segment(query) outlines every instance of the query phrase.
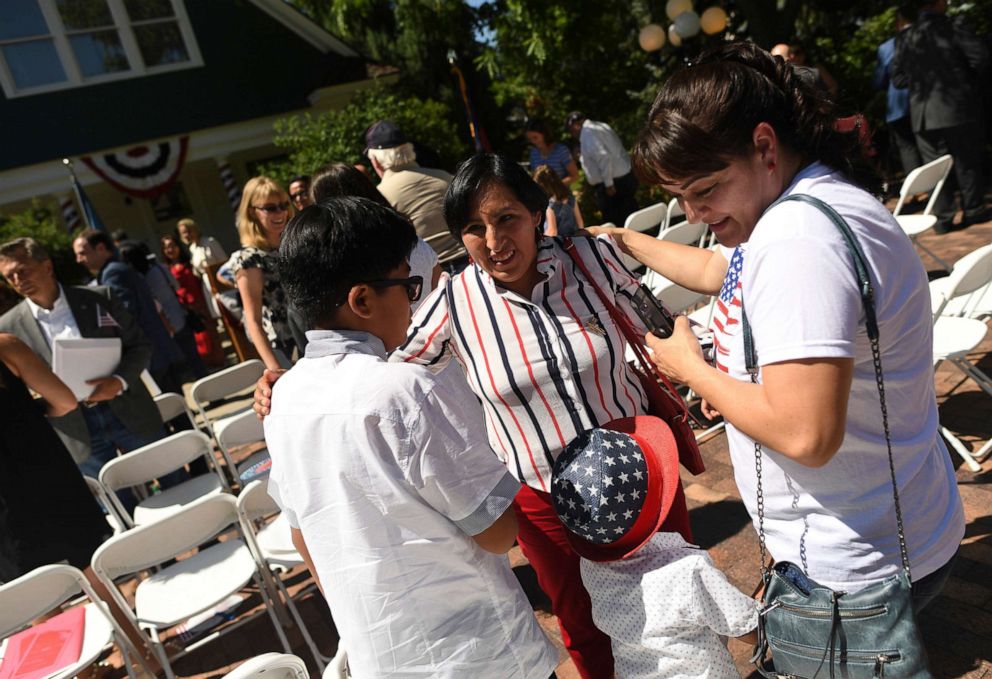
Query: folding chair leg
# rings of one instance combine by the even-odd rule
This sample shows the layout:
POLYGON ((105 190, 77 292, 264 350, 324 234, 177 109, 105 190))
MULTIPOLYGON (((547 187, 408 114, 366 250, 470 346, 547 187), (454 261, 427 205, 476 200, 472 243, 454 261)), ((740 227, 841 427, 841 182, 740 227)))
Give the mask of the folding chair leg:
POLYGON ((934 260, 945 270, 949 272, 952 270, 952 266, 935 254, 929 249, 925 246, 918 242, 919 241, 914 240, 914 244, 916 245, 927 254, 934 260))
POLYGON ((722 421, 706 429, 696 433, 695 436, 697 443, 703 443, 725 429, 726 421, 722 421))
POLYGON ((320 652, 307 627, 304 623, 296 605, 278 574, 274 574, 274 580, 283 599, 283 603, 303 636, 304 640, 313 656, 319 671, 323 673, 326 663, 329 658, 320 652))
POLYGON ((151 648, 157 655, 167 679, 176 679, 176 676, 171 666, 167 651, 164 645, 161 641, 157 629, 151 628, 148 631, 151 642, 151 648))
POLYGON ((982 371, 965 359, 954 359, 953 363, 957 366, 974 381, 976 382, 981 389, 992 397, 992 379, 982 371))
MULTIPOLYGON (((940 429, 941 433, 963 460, 970 470, 977 473, 982 470, 981 466, 976 460, 971 452, 954 434, 941 425, 940 429)), ((990 441, 982 450, 987 454, 990 441)))
POLYGON ((265 587, 257 573, 253 575, 253 580, 258 588, 263 602, 263 606, 268 614, 285 653, 292 654, 292 650, 282 626, 277 618, 272 606, 267 600, 265 587))

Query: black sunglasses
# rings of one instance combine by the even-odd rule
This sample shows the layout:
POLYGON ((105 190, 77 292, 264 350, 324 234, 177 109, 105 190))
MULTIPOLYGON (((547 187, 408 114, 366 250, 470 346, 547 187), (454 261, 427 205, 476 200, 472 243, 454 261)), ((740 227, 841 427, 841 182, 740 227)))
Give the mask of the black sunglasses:
POLYGON ((403 279, 387 279, 364 281, 364 283, 375 288, 382 288, 401 285, 406 287, 407 295, 410 302, 414 302, 420 299, 423 286, 423 276, 413 276, 403 279))
POLYGON ((298 202, 304 198, 308 195, 308 190, 301 190, 301 191, 291 194, 290 195, 291 201, 298 202))
POLYGON ((285 212, 289 210, 290 204, 288 201, 275 204, 267 204, 259 206, 257 205, 253 205, 254 208, 269 213, 285 212))

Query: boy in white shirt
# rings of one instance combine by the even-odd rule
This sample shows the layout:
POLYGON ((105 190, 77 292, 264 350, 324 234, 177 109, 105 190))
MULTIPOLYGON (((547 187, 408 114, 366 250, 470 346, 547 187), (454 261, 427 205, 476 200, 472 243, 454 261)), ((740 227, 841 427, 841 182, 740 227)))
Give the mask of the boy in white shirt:
POLYGON ((425 368, 385 362, 386 354, 404 340, 410 317, 410 302, 418 298, 424 281, 410 274, 406 259, 417 238, 412 225, 395 211, 361 198, 339 198, 303 209, 288 226, 280 247, 280 279, 291 301, 309 320, 307 355, 279 380, 264 430, 272 461, 269 491, 292 525, 293 539, 329 603, 353 677, 460 677, 547 679, 557 665, 557 654, 543 633, 503 554, 512 546, 517 528, 511 502, 520 487, 489 448, 478 403, 451 396, 425 368))
POLYGON ((745 637, 753 643, 760 603, 737 590, 714 565, 705 551, 689 543, 680 534, 658 532, 674 499, 679 472, 677 447, 670 429, 659 418, 642 416, 617 420, 582 434, 556 459, 553 471, 553 503, 573 548, 581 557, 581 574, 592 601, 593 620, 611 639, 617 678, 736 678, 740 676, 721 636, 745 637))

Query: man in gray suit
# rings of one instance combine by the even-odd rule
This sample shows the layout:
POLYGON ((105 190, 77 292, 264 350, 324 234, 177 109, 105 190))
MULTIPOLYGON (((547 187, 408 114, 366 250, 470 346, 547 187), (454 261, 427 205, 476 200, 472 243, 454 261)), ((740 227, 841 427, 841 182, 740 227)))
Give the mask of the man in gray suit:
POLYGON ((935 231, 943 233, 992 218, 984 203, 984 182, 982 174, 984 135, 981 106, 983 86, 987 86, 988 51, 982 41, 962 23, 946 16, 946 0, 935 0, 900 9, 908 17, 916 16, 914 23, 897 37, 891 68, 891 82, 895 87, 909 88, 911 124, 923 162, 928 162, 948 153, 953 156, 954 166, 935 206, 938 221, 935 231), (958 226, 953 225, 955 188, 960 188, 964 217, 958 226))
MULTIPOLYGON (((80 338, 120 338, 122 343, 121 360, 114 374, 91 380, 94 388, 80 408, 62 417, 52 418, 51 422, 84 474, 97 477, 103 464, 116 456, 117 451, 127 452, 156 441, 163 436, 163 424, 157 408, 139 375, 149 364, 152 348, 131 316, 105 287, 62 287, 55 276, 52 261, 42 246, 31 238, 20 238, 0 245, 0 274, 24 299, 0 318, 0 331, 16 335, 50 365, 52 359, 51 344, 54 337, 80 338)), ((165 487, 186 476, 173 479, 171 474, 161 480, 165 487)))

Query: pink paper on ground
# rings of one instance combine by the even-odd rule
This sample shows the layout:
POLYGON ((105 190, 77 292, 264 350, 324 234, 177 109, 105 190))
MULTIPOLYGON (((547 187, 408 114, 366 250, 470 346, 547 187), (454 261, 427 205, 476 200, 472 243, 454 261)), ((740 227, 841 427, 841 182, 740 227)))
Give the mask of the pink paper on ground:
POLYGON ((77 662, 80 658, 85 628, 85 608, 75 607, 44 622, 9 637, 3 659, 0 663, 0 679, 39 679, 77 662))

